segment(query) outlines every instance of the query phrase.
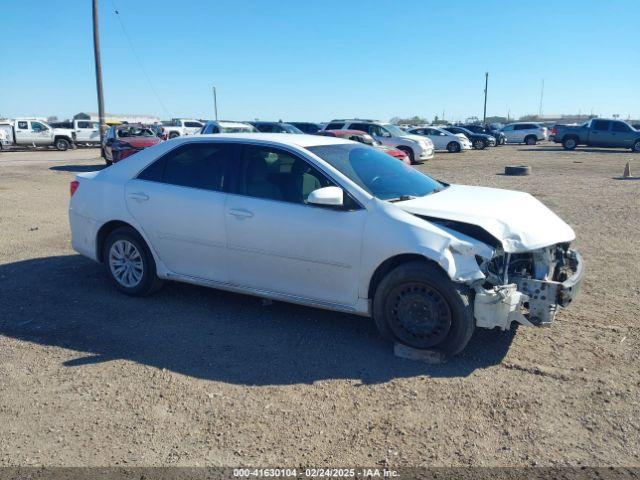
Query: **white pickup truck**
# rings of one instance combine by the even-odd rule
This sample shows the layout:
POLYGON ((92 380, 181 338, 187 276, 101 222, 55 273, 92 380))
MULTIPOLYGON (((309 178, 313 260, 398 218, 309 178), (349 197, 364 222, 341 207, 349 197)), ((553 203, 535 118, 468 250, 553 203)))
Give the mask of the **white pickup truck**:
POLYGON ((20 119, 0 121, 0 129, 5 133, 2 137, 0 144, 2 149, 14 147, 41 147, 52 146, 61 151, 65 151, 75 145, 76 138, 76 134, 73 129, 63 128, 54 128, 45 122, 40 120, 26 118, 28 119, 20 119))
POLYGON ((204 125, 203 123, 197 120, 189 119, 173 119, 170 121, 162 121, 162 127, 163 129, 162 134, 168 139, 183 136, 195 135, 199 133, 204 125))

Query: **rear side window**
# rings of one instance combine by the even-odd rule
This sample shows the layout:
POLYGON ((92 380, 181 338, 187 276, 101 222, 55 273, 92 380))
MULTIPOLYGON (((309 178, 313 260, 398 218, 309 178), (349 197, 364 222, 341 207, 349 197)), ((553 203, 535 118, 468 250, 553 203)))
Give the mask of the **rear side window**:
POLYGON ((609 123, 611 122, 600 120, 595 120, 592 125, 594 130, 604 131, 608 131, 609 129, 609 123))
POLYGON ((18 128, 21 129, 27 129, 28 127, 28 122, 24 121, 19 121, 18 124, 18 128))
POLYGON ((325 128, 325 130, 336 130, 341 129, 343 128, 345 124, 344 123, 336 122, 331 122, 333 123, 329 123, 325 128))
POLYGON ((202 126, 202 124, 198 122, 185 122, 184 125, 189 128, 201 128, 202 126))
POLYGON ((199 143, 182 146, 168 153, 142 171, 137 179, 152 181, 193 188, 215 191, 222 191, 226 188, 228 165, 233 159, 234 146, 226 143, 199 143))
POLYGON ((521 125, 516 125, 514 126, 514 130, 527 130, 532 128, 530 125, 526 124, 519 124, 521 125))

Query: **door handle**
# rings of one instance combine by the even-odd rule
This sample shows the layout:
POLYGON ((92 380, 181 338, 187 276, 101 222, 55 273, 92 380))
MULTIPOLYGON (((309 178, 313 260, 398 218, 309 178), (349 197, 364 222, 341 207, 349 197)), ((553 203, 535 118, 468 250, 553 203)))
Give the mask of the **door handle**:
POLYGON ((253 213, 247 210, 243 209, 230 209, 228 213, 238 219, 242 219, 249 218, 253 217, 255 215, 253 213))
POLYGON ((129 194, 129 198, 130 198, 138 202, 148 201, 150 197, 144 193, 140 192, 135 192, 137 193, 133 193, 129 194))

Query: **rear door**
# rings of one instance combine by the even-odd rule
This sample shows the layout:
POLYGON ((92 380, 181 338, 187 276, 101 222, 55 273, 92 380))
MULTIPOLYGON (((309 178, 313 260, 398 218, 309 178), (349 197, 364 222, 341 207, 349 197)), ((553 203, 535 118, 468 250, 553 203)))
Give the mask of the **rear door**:
POLYGON ((613 140, 610 129, 611 125, 611 122, 607 120, 593 120, 591 124, 591 128, 589 136, 589 144, 595 146, 610 146, 613 140))
POLYGON ((226 215, 230 268, 229 277, 232 284, 296 298, 341 305, 354 305, 357 299, 357 282, 360 263, 360 248, 366 211, 353 202, 351 209, 324 208, 305 203, 312 190, 335 184, 305 159, 291 152, 272 146, 245 145, 234 183, 234 193, 228 196, 226 215))
POLYGON ((84 121, 77 121, 75 130, 76 134, 76 141, 79 143, 92 143, 99 142, 99 133, 98 124, 95 122, 88 121, 82 120, 84 121))
POLYGON ((220 282, 228 282, 228 271, 225 224, 225 205, 227 197, 228 169, 236 154, 237 147, 233 144, 220 142, 195 142, 182 145, 169 152, 148 167, 135 179, 130 180, 126 186, 126 203, 131 214, 142 227, 157 254, 169 270, 181 275, 220 282))
POLYGON ((25 120, 16 120, 15 131, 16 143, 21 144, 28 144, 35 143, 36 141, 35 135, 31 128, 29 121, 25 120))

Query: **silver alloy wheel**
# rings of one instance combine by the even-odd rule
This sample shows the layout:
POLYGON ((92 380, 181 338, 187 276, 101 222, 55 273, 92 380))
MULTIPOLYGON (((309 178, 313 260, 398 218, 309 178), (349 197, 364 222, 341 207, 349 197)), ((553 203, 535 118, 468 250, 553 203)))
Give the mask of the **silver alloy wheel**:
POLYGON ((640 141, 637 141, 634 145, 634 151, 640 153, 640 141))
POLYGON ((134 288, 141 282, 144 272, 144 266, 141 254, 135 245, 131 242, 127 240, 121 239, 112 244, 109 251, 109 264, 110 270, 113 276, 119 284, 127 288, 134 288))
POLYGON ((575 139, 571 138, 570 138, 565 141, 565 146, 570 149, 571 149, 575 148, 576 144, 576 143, 575 139))

